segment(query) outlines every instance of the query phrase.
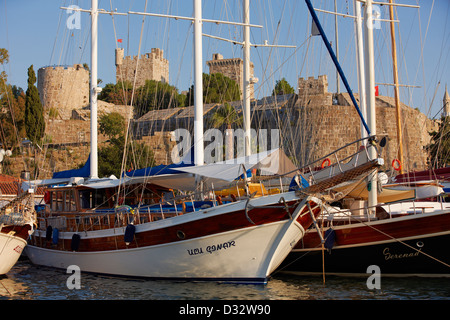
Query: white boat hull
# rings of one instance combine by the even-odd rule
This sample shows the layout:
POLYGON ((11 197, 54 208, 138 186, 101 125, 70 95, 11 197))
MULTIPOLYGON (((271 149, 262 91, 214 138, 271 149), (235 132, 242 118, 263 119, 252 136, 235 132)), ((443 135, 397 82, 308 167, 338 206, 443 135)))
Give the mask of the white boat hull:
POLYGON ((80 252, 57 250, 39 247, 29 244, 25 251, 33 264, 66 269, 72 265, 78 266, 82 272, 137 277, 168 279, 204 280, 265 283, 268 277, 281 263, 295 245, 303 236, 305 231, 301 224, 296 220, 304 206, 305 201, 298 205, 291 219, 243 228, 192 239, 151 246, 115 250, 80 252))
POLYGON ((24 248, 26 247, 27 243, 24 239, 13 235, 0 232, 0 274, 5 274, 10 271, 10 270, 15 264, 18 260, 24 248))

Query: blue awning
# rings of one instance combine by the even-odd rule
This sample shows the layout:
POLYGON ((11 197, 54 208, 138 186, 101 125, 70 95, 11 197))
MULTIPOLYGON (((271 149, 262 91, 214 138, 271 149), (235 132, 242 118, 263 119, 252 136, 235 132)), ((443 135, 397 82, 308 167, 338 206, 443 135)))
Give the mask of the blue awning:
POLYGON ((86 178, 90 177, 90 154, 85 164, 82 168, 78 169, 74 169, 57 172, 53 173, 52 179, 68 178, 75 177, 81 177, 86 178))

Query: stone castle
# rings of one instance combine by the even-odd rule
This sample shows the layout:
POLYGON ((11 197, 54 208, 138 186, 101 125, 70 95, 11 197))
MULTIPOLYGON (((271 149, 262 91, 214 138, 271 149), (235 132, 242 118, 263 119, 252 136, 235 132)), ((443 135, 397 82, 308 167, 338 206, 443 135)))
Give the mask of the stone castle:
POLYGON ((116 78, 116 83, 120 81, 128 81, 133 84, 136 76, 136 88, 144 85, 146 80, 153 80, 160 81, 164 83, 169 83, 169 61, 163 57, 163 50, 156 48, 152 48, 150 53, 145 54, 140 57, 134 56, 132 57, 128 56, 124 57, 124 49, 118 48, 115 52, 116 78), (138 72, 136 72, 136 67, 138 68, 138 72))
MULTIPOLYGON (((326 74, 316 77, 298 78, 297 94, 252 100, 252 128, 272 129, 279 128, 285 152, 300 165, 323 156, 340 147, 360 138, 360 121, 347 93, 336 94, 328 92, 328 83, 326 74)), ((47 119, 46 134, 49 139, 48 143, 58 147, 81 145, 87 146, 90 140, 89 107, 89 72, 79 64, 72 67, 49 67, 38 69, 38 86, 47 119), (58 110, 58 116, 49 117, 51 108, 58 110)), ((193 129, 193 106, 181 108, 174 108, 167 110, 154 110, 133 121, 134 138, 152 146, 158 163, 169 164, 171 160, 170 154, 176 142, 172 138, 171 131, 180 128, 193 129)), ((402 104, 402 112, 404 128, 404 151, 408 156, 404 168, 410 170, 417 170, 425 168, 427 155, 422 148, 430 142, 429 132, 436 128, 437 124, 418 111, 402 104)), ((398 148, 396 138, 395 107, 394 98, 379 96, 376 98, 377 116, 377 134, 389 136, 389 143, 383 151, 386 164, 390 164, 397 155, 398 148)), ((163 58, 163 50, 153 48, 151 52, 139 58, 136 86, 142 85, 148 78, 168 82, 169 76, 168 61, 163 58)), ((213 54, 213 60, 207 61, 210 74, 220 72, 235 80, 242 87, 242 60, 238 58, 224 60, 221 54, 213 54)), ((123 57, 123 50, 119 48, 116 52, 116 80, 123 79, 133 82, 137 57, 123 57)), ((126 106, 117 106, 99 101, 99 113, 117 111, 126 116, 130 113, 126 106)), ((210 117, 220 105, 216 104, 204 105, 205 130, 212 127, 210 117)), ((64 170, 73 167, 74 163, 68 161, 65 167, 57 166, 52 170, 64 170)), ((242 113, 242 101, 236 101, 231 104, 242 113)), ((106 139, 99 134, 99 143, 106 139)), ((87 148, 84 153, 86 159, 89 152, 87 148)), ((253 78, 253 64, 250 71, 253 78)), ((254 93, 253 86, 251 91, 253 99, 254 93)))
POLYGON ((89 105, 89 94, 90 86, 89 71, 80 64, 75 64, 74 66, 62 67, 64 66, 49 67, 45 67, 38 69, 38 81, 37 85, 45 116, 52 116, 53 118, 70 119, 72 115, 72 110, 77 110, 89 105))
MULTIPOLYGON (((222 55, 218 53, 215 53, 212 60, 205 62, 209 67, 209 73, 212 74, 216 73, 220 73, 228 77, 233 80, 239 85, 240 91, 240 98, 243 99, 243 69, 244 67, 242 59, 238 58, 227 59, 223 59, 222 55)), ((250 87, 250 99, 254 99, 254 86, 251 82, 250 87)), ((254 75, 254 64, 250 62, 250 80, 254 75)))

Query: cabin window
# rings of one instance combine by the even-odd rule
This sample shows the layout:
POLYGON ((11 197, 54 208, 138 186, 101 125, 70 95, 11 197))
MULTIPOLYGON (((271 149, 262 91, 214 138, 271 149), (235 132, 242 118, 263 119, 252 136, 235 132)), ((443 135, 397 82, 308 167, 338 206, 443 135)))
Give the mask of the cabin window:
POLYGON ((76 206, 74 194, 74 190, 67 190, 63 193, 65 193, 64 200, 64 211, 76 211, 76 206))
POLYGON ((63 209, 63 195, 62 191, 55 191, 51 192, 51 209, 54 211, 62 211, 63 209))
POLYGON ((59 190, 57 191, 52 191, 50 192, 51 196, 51 200, 50 205, 52 211, 57 211, 61 212, 68 211, 76 211, 76 205, 74 195, 74 191, 72 190, 59 190))
POLYGON ((106 192, 105 190, 83 190, 79 192, 80 196, 80 200, 81 208, 85 209, 92 208, 104 207, 108 205, 107 199, 106 192))
POLYGON ((91 190, 84 190, 79 192, 80 196, 80 200, 81 208, 86 209, 93 207, 92 206, 92 195, 90 191, 91 190))

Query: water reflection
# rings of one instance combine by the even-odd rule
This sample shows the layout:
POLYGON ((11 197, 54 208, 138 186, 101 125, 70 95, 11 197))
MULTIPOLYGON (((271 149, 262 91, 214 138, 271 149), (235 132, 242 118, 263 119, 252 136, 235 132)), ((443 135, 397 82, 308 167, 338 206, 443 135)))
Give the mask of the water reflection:
POLYGON ((277 274, 270 280, 266 286, 256 285, 243 285, 207 282, 159 281, 128 279, 87 274, 81 274, 81 289, 67 289, 66 282, 69 276, 65 271, 31 265, 28 261, 19 261, 6 276, 0 279, 0 299, 65 300, 190 300, 350 300, 373 299, 450 299, 450 279, 400 278, 391 278, 381 279, 381 290, 369 290, 366 285, 366 278, 348 278, 328 276, 324 285, 322 277, 304 277, 282 274, 277 274))

